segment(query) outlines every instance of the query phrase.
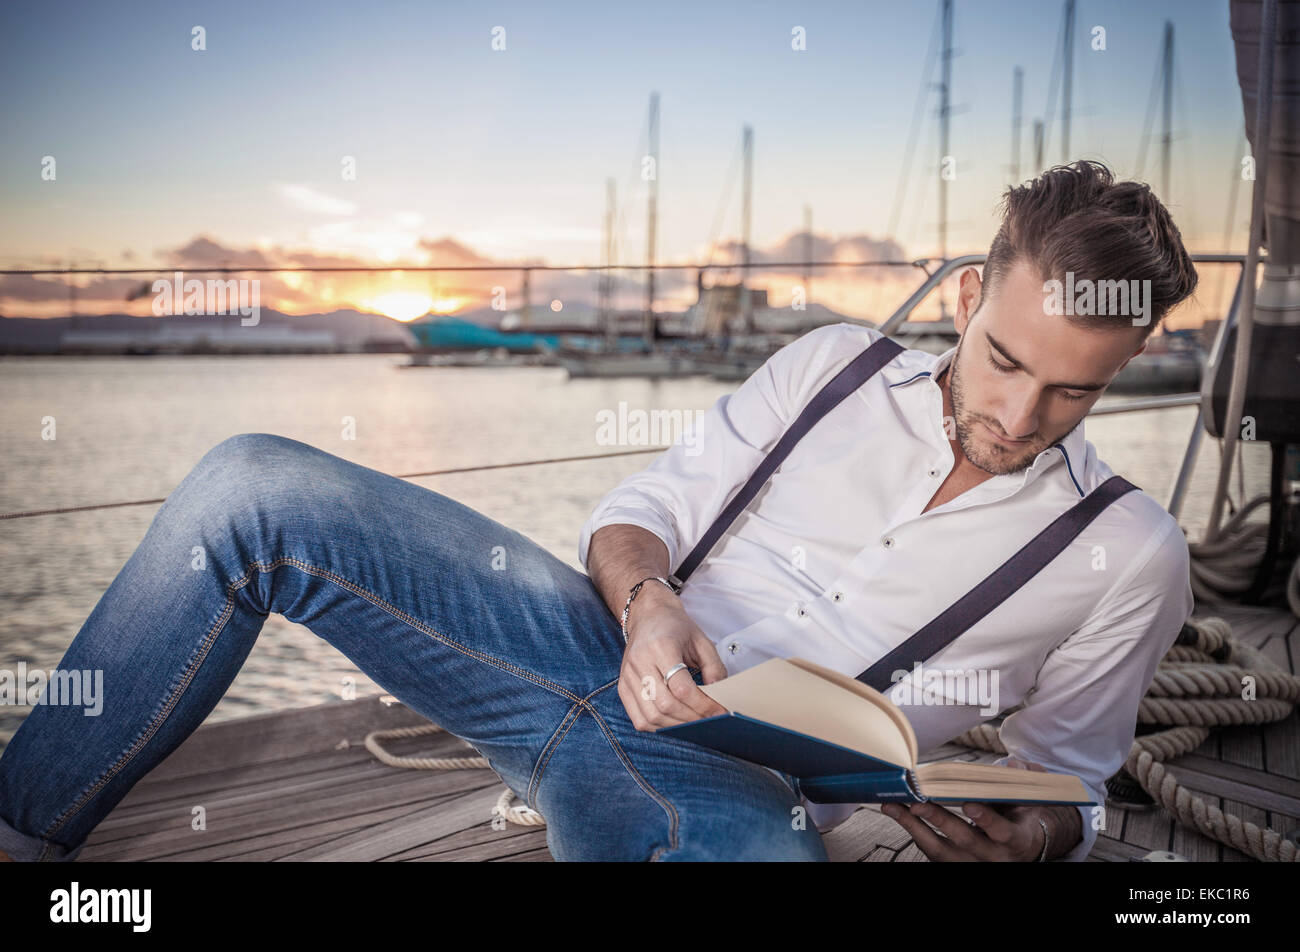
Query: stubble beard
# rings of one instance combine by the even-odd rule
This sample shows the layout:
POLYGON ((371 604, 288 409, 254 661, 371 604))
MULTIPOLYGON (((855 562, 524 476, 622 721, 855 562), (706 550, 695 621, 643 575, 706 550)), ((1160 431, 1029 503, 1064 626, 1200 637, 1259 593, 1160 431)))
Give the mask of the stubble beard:
POLYGON ((983 434, 984 425, 998 433, 1001 429, 994 423, 967 411, 965 407, 959 364, 961 345, 960 339, 949 368, 949 385, 957 441, 967 459, 980 470, 995 475, 1013 474, 1027 468, 1048 443, 1035 438, 1021 448, 1013 449, 999 444, 990 436, 983 434))

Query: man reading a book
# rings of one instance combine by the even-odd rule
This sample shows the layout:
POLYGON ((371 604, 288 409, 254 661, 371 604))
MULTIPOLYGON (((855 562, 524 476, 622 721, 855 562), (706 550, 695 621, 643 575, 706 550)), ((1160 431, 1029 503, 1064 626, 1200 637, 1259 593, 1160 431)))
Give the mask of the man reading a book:
MULTIPOLYGON (((1083 419, 1117 373, 1140 352, 1161 317, 1193 291, 1197 276, 1171 218, 1145 185, 1114 181, 1100 164, 1080 162, 1008 192, 1005 216, 980 278, 973 267, 962 272, 955 316, 959 345, 940 357, 907 350, 807 433, 746 514, 741 516, 680 593, 657 581, 646 582, 628 610, 628 645, 617 690, 634 724, 643 731, 719 713, 721 709, 684 672, 665 677, 683 662, 707 684, 772 657, 799 656, 854 677, 967 591, 1070 505, 1112 474, 1083 436, 1083 419), (1125 309, 1110 294, 1088 307, 1082 288, 1122 288, 1135 291, 1125 309), (1061 305, 1060 289, 1081 289, 1061 305)), ((1022 704, 1000 727, 1006 765, 1076 774, 1102 805, 1105 779, 1121 767, 1134 738, 1137 703, 1193 606, 1185 540, 1174 518, 1141 492, 1114 502, 1062 555, 930 663, 947 669, 997 672, 1001 711, 1022 704)), ((821 328, 783 349, 705 420, 697 459, 673 449, 607 495, 584 529, 582 557, 611 609, 618 612, 639 580, 667 576, 818 388, 879 335, 876 331, 840 324, 821 328)), ((1025 860, 1085 857, 1105 815, 1096 807, 965 805, 965 819, 934 803, 883 806, 932 860, 1025 860)), ((989 718, 974 702, 906 708, 923 752, 989 718)), ((825 829, 854 808, 808 804, 825 829)))
MULTIPOLYGON (((1113 474, 1084 438, 1083 417, 1168 311, 1193 292, 1197 277, 1168 213, 1143 184, 1115 182, 1103 165, 1081 161, 1011 190, 983 272, 964 270, 954 316, 960 343, 941 356, 903 349, 811 426, 678 592, 668 579, 821 388, 882 335, 859 325, 823 326, 788 345, 702 418, 690 446, 674 445, 603 498, 580 533, 581 573, 521 535, 442 495, 280 436, 244 433, 213 447, 174 490, 66 652, 58 669, 104 671, 104 710, 94 718, 71 706, 35 705, 0 757, 0 859, 70 860, 125 793, 201 724, 232 682, 270 612, 308 626, 404 703, 478 749, 520 800, 542 813, 556 860, 827 859, 820 835, 857 806, 809 802, 795 777, 655 729, 728 713, 701 688, 772 658, 800 658, 852 679, 900 645, 1113 474), (1105 310, 1080 290, 1107 285, 1105 310)), ((1138 701, 1192 608, 1187 547, 1176 521, 1148 496, 1134 490, 1109 504, 1064 551, 934 657, 915 659, 936 668, 997 674, 994 703, 943 696, 903 707, 921 756, 1002 710, 1003 763, 1077 776, 1096 803, 1132 745, 1138 701)), ((965 817, 929 802, 891 814, 931 860, 1082 860, 1095 841, 1102 816, 1091 807, 966 804, 965 817)))

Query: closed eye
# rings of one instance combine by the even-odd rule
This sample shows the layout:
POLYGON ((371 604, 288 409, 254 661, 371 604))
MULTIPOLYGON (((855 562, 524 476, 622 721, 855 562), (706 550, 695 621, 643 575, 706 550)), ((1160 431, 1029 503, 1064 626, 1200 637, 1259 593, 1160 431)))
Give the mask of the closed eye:
POLYGON ((1003 373, 1008 373, 1013 372, 1016 368, 1013 366, 1006 366, 993 359, 990 354, 989 362, 992 367, 1003 373))
MULTIPOLYGON (((1005 374, 1014 372, 1017 368, 1013 366, 1004 365, 996 360, 990 355, 989 360, 989 365, 999 372, 1005 374)), ((1075 394, 1062 391, 1060 396, 1069 401, 1078 401, 1084 399, 1089 394, 1086 392, 1075 394)))

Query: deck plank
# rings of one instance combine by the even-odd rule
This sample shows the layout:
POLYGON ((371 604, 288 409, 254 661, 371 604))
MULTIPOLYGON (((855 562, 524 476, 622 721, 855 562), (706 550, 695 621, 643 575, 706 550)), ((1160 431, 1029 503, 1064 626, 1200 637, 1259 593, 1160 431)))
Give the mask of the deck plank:
POLYGON ((531 827, 508 823, 503 829, 495 829, 489 821, 474 825, 430 843, 418 845, 394 854, 387 859, 394 861, 437 861, 447 859, 466 859, 472 850, 484 855, 506 855, 515 851, 546 846, 546 827, 531 827))
POLYGON ((500 795, 499 784, 493 785, 434 804, 403 817, 375 824, 366 829, 341 836, 330 843, 305 849, 289 857, 298 861, 374 861, 383 860, 408 850, 414 845, 430 843, 478 824, 491 822, 491 810, 500 795))
POLYGON ((107 858, 114 852, 129 854, 120 858, 147 859, 174 856, 185 858, 214 858, 239 852, 249 843, 273 844, 300 839, 333 822, 348 831, 373 825, 381 811, 387 819, 395 819, 484 788, 496 794, 501 788, 496 776, 486 771, 458 771, 438 778, 439 786, 435 791, 423 776, 393 776, 388 783, 370 784, 340 791, 340 783, 324 789, 319 796, 295 800, 277 798, 272 795, 241 805, 212 804, 207 812, 208 830, 191 830, 188 810, 179 813, 169 822, 155 819, 134 827, 122 834, 87 843, 83 856, 89 859, 107 858))
POLYGON ((881 812, 878 804, 869 804, 861 807, 843 822, 822 836, 830 860, 840 862, 852 862, 864 859, 881 846, 893 854, 911 842, 911 836, 904 828, 881 812))
POLYGON ((381 699, 386 695, 373 694, 350 701, 336 701, 310 707, 275 712, 202 725, 149 774, 158 780, 194 773, 206 773, 239 765, 271 762, 312 752, 335 750, 343 739, 353 746, 363 746, 365 735, 371 731, 429 723, 426 719, 400 703, 385 704, 381 699))

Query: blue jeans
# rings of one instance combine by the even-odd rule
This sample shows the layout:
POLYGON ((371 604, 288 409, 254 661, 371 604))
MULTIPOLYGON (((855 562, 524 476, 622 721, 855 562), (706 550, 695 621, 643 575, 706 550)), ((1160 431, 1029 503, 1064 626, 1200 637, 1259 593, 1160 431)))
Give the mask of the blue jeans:
POLYGON ((406 705, 475 747, 519 798, 545 816, 548 847, 556 860, 825 860, 821 837, 811 822, 797 823, 798 789, 794 778, 682 740, 634 729, 617 694, 623 644, 618 624, 589 580, 517 533, 446 497, 283 437, 245 433, 211 449, 161 506, 143 540, 96 606, 59 664, 60 671, 103 671, 103 711, 90 717, 79 707, 37 703, 0 758, 0 849, 23 860, 75 860, 87 836, 135 784, 200 725, 231 684, 271 611, 309 627, 406 705))

